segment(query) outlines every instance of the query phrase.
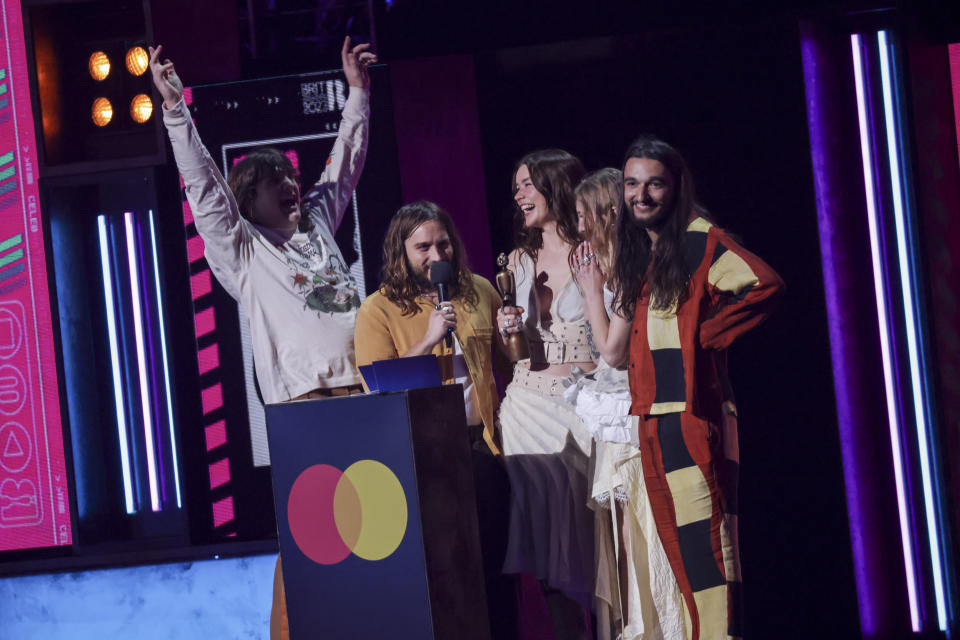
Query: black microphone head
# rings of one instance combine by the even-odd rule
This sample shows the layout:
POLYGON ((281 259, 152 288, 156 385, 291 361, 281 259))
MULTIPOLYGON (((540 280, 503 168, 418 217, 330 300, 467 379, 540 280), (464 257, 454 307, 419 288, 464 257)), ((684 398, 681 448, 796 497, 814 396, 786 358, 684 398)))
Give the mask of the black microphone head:
POLYGON ((436 261, 430 265, 430 280, 433 285, 444 284, 448 284, 452 282, 454 278, 452 265, 447 261, 436 261))

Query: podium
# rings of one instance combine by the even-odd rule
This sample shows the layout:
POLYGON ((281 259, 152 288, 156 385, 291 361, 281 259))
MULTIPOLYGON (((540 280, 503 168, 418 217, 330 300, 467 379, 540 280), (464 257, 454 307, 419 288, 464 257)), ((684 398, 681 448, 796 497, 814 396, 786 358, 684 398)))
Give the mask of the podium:
POLYGON ((268 405, 266 412, 278 530, 291 640, 325 639, 490 640, 470 454, 461 386, 454 385, 389 393, 369 394, 268 405))

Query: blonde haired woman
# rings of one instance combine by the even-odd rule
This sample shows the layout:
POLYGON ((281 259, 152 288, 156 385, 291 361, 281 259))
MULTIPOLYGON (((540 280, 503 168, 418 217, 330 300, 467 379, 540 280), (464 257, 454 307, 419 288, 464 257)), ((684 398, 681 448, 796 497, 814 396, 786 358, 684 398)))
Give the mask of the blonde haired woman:
POLYGON ((622 172, 614 168, 604 168, 586 175, 575 189, 576 207, 578 219, 578 229, 584 241, 584 255, 590 251, 594 254, 598 266, 604 274, 608 273, 613 261, 613 255, 615 250, 617 209, 622 192, 622 172))
MULTIPOLYGON (((629 413, 631 399, 625 363, 609 363, 601 358, 599 367, 587 376, 579 377, 564 395, 572 402, 595 441, 595 460, 589 505, 599 514, 595 543, 597 566, 595 594, 599 638, 659 640, 683 639, 685 634, 680 592, 659 538, 647 494, 636 436, 629 413)), ((602 355, 613 310, 613 295, 605 283, 615 259, 617 213, 622 196, 622 171, 606 167, 587 175, 575 190, 581 237, 586 239, 574 253, 575 277, 583 293, 585 310, 595 347, 602 355)))

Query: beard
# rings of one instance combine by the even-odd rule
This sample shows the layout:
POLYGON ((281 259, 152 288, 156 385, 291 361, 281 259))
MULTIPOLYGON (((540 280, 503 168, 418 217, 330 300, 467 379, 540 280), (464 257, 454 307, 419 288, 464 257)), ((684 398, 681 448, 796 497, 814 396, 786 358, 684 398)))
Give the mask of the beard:
MULTIPOLYGON (((430 278, 429 268, 425 268, 418 266, 414 267, 408 263, 409 281, 414 289, 423 293, 431 293, 435 291, 436 287, 433 283, 430 278)), ((453 280, 448 285, 448 291, 452 291, 459 273, 459 266, 455 258, 450 261, 454 276, 453 280)))
POLYGON ((421 270, 411 270, 410 275, 410 279, 413 286, 416 290, 423 292, 430 292, 435 288, 426 274, 421 270))
POLYGON ((671 217, 674 213, 674 202, 662 203, 654 216, 644 219, 634 217, 635 222, 646 230, 659 231, 671 217))

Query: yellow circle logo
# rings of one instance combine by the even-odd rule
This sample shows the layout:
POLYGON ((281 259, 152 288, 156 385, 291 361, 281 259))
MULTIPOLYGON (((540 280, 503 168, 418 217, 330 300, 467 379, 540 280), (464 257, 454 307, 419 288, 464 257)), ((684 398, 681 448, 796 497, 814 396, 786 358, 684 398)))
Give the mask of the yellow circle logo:
POLYGON ((321 464, 308 467, 295 480, 288 496, 288 521, 294 541, 303 553, 316 563, 329 565, 343 561, 350 553, 369 561, 381 560, 391 555, 401 543, 406 531, 408 515, 405 493, 396 475, 386 466, 379 461, 367 459, 355 462, 342 472, 334 466, 321 464))

